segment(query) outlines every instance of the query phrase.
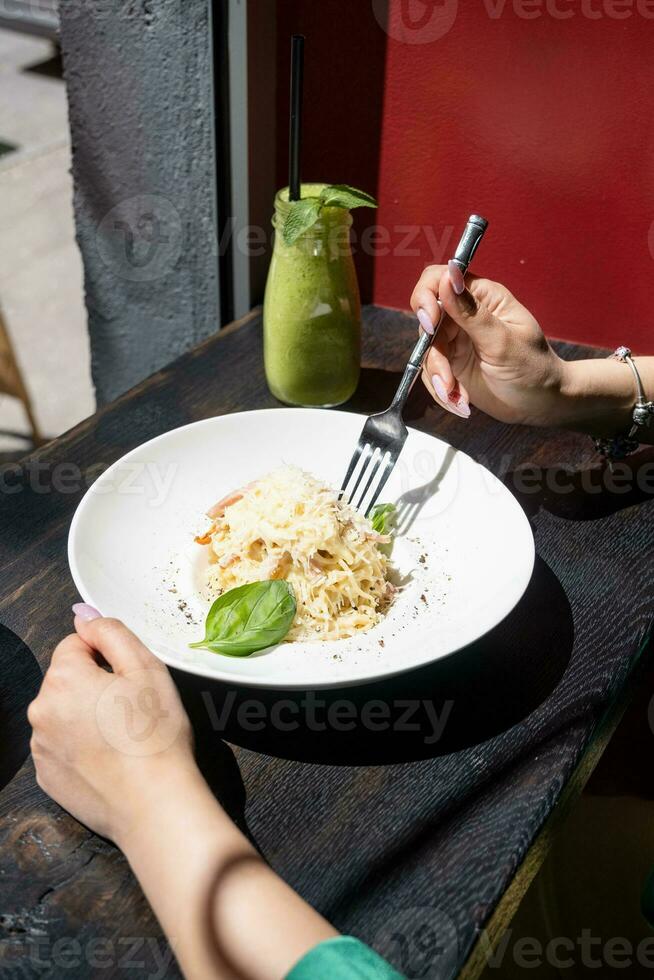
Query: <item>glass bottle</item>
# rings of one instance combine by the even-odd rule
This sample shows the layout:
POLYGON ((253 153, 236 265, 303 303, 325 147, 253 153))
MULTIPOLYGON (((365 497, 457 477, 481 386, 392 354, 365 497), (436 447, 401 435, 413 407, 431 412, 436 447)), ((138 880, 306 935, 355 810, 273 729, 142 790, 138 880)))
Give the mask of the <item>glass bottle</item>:
MULTIPOLYGON (((275 234, 273 253, 266 286, 263 317, 265 373, 272 395, 290 405, 329 407, 341 404, 349 399, 356 389, 360 370, 361 330, 361 310, 358 284, 352 256, 349 235, 352 219, 350 212, 338 207, 323 208, 318 221, 291 245, 284 244, 282 230, 289 211, 288 187, 276 193, 273 223, 275 234)), ((301 198, 318 196, 324 184, 303 184, 301 198)))

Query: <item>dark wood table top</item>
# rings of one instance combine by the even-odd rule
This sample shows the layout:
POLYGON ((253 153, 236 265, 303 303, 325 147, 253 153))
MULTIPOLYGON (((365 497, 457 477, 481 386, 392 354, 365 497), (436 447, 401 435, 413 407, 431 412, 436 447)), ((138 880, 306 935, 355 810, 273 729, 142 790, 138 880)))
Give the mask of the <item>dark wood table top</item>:
MULTIPOLYGON (((408 424, 440 436, 494 470, 515 492, 533 523, 538 555, 532 583, 515 611, 485 639, 448 660, 390 681, 348 691, 354 701, 431 699, 439 712, 448 700, 452 709, 440 741, 428 743, 422 718, 417 731, 322 733, 305 726, 296 732, 243 732, 235 708, 253 694, 176 674, 196 727, 201 764, 224 805, 251 836, 272 866, 340 928, 374 945, 410 977, 477 976, 485 956, 538 867, 551 833, 590 773, 625 706, 654 613, 653 453, 639 453, 611 487, 587 437, 501 425, 477 412, 466 423, 435 408, 419 384, 408 403, 408 424), (221 729, 215 718, 228 697, 233 708, 221 729)), ((71 629, 70 605, 77 599, 67 566, 66 539, 71 517, 88 482, 125 452, 161 432, 203 417, 277 405, 266 389, 262 366, 260 316, 255 311, 26 460, 0 469, 0 656, 2 667, 0 722, 0 973, 5 977, 179 976, 161 933, 122 855, 59 809, 35 785, 25 708, 34 696, 54 645, 71 629)), ((401 313, 372 308, 365 311, 364 369, 360 389, 347 408, 367 413, 387 405, 415 336, 415 321, 401 313)), ((559 345, 565 357, 594 356, 583 348, 559 345)))

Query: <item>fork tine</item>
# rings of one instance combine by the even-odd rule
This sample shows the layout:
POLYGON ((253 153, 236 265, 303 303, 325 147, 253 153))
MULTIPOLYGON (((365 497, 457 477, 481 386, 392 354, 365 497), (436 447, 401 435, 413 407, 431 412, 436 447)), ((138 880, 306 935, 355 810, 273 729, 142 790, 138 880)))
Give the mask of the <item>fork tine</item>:
MULTIPOLYGON (((355 505, 356 509, 360 509, 363 502, 373 482, 375 475, 386 458, 386 450, 379 447, 375 447, 375 453, 379 448, 380 454, 376 462, 369 467, 370 474, 364 489, 357 504, 355 505)), ((354 495, 353 493, 352 500, 354 495)))
POLYGON ((348 497, 348 502, 352 503, 358 487, 366 471, 369 462, 374 455, 377 447, 372 447, 370 443, 366 443, 363 452, 363 457, 362 464, 355 483, 348 497))
POLYGON ((368 516, 377 501, 384 486, 391 474, 397 461, 397 456, 394 458, 391 452, 385 462, 385 469, 382 474, 366 511, 366 516, 368 516))
POLYGON ((352 456, 343 482, 339 492, 339 498, 343 497, 348 483, 351 478, 353 473, 360 458, 365 445, 366 445, 361 437, 352 456))

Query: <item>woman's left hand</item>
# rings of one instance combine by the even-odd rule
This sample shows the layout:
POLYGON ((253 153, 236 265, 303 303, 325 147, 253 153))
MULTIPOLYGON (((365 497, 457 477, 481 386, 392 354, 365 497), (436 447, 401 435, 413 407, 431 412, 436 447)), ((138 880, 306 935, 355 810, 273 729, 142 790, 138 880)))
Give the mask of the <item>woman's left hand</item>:
MULTIPOLYGON (((121 622, 100 617, 90 620, 76 615, 74 633, 57 646, 39 694, 27 712, 33 728, 32 748, 39 786, 89 828, 113 840, 122 849, 147 896, 187 979, 248 977, 259 980, 285 976, 312 947, 338 933, 275 874, 222 810, 203 778, 194 760, 190 723, 168 670, 121 622), (102 667, 102 660, 112 666, 113 674, 102 667)), ((94 614, 90 607, 81 607, 84 614, 94 614)))
POLYGON ((31 746, 38 782, 45 792, 91 829, 119 844, 162 786, 178 779, 181 773, 199 776, 194 758, 190 723, 168 670, 120 621, 104 618, 86 619, 76 616, 75 632, 58 644, 38 696, 27 709, 33 731, 31 746))

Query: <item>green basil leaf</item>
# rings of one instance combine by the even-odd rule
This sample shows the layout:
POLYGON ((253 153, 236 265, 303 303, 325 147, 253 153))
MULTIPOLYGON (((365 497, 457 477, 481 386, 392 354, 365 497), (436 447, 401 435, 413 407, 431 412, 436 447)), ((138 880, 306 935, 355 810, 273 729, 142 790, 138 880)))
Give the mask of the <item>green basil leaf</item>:
POLYGON ((371 523, 374 531, 380 534, 390 534, 395 521, 396 507, 394 504, 379 504, 374 507, 371 514, 371 523))
POLYGON ((300 236, 315 224, 319 217, 324 203, 317 198, 305 198, 295 202, 292 202, 283 227, 282 235, 285 245, 293 245, 300 236))
POLYGON ((238 657, 245 656, 278 643, 287 635, 296 614, 296 601, 292 587, 284 580, 267 580, 247 584, 227 591, 216 599, 207 615, 204 640, 191 644, 191 648, 204 648, 217 653, 238 657))
POLYGON ((348 185, 341 184, 339 185, 329 185, 322 190, 320 197, 325 206, 338 207, 344 208, 349 210, 358 207, 368 207, 377 208, 377 203, 374 197, 362 191, 348 185))

